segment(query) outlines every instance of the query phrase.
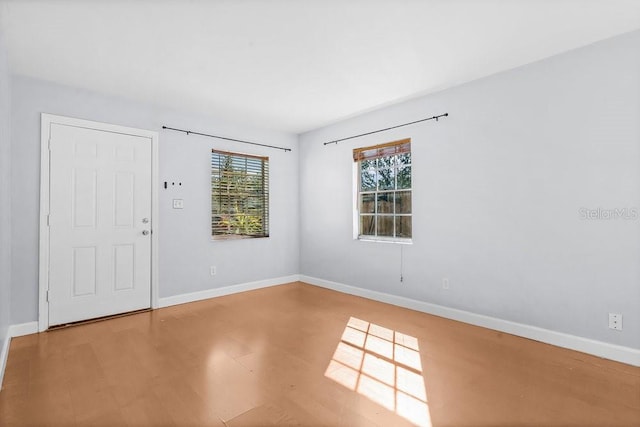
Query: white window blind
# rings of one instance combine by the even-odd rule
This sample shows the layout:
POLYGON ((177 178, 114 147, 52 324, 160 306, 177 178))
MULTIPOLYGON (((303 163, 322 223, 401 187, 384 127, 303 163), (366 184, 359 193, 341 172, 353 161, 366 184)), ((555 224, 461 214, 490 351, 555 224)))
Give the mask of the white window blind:
POLYGON ((211 180, 212 234, 214 239, 269 237, 269 159, 266 157, 212 150, 211 159, 211 180))

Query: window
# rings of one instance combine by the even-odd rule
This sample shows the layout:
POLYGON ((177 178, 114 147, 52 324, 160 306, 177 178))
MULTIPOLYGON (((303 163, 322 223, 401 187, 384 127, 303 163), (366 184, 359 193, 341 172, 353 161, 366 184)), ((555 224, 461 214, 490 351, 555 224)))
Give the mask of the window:
POLYGON ((264 237, 269 237, 268 162, 268 157, 263 157, 212 150, 211 161, 211 195, 212 217, 212 233, 213 239, 230 239, 264 237))
POLYGON ((384 144, 368 147, 360 148, 353 150, 353 158, 357 165, 358 177, 357 205, 358 215, 358 238, 364 239, 401 241, 410 241, 412 234, 412 214, 411 143, 409 138, 384 144))

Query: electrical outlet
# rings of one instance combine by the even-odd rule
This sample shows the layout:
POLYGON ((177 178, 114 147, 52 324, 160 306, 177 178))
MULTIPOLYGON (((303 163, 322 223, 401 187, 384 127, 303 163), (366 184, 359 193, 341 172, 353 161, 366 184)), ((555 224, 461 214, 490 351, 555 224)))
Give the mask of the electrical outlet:
POLYGON ((211 276, 215 276, 217 274, 217 270, 216 266, 210 266, 210 274, 211 276))
POLYGON ((449 279, 447 278, 443 278, 442 281, 442 288, 445 289, 449 289, 449 279))
POLYGON ((609 314, 609 328, 611 329, 618 330, 622 330, 623 328, 623 318, 622 314, 610 313, 609 314))
POLYGON ((184 200, 182 199, 173 199, 173 209, 183 209, 184 207, 184 200))

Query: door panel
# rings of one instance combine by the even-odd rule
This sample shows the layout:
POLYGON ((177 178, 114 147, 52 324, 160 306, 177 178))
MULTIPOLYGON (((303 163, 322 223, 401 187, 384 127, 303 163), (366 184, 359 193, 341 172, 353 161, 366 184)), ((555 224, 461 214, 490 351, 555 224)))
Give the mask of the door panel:
POLYGON ((115 270, 114 279, 114 291, 132 289, 135 283, 135 247, 131 244, 127 244, 125 245, 118 245, 114 246, 114 264, 115 270))
POLYGON ((134 196, 135 198, 134 174, 130 172, 118 172, 115 176, 115 183, 114 187, 115 191, 114 219, 115 219, 114 225, 117 227, 122 227, 129 228, 133 226, 134 222, 134 196))
POLYGON ((50 244, 49 283, 49 326, 151 307, 151 235, 142 233, 151 229, 151 139, 143 137, 59 124, 52 124, 50 150, 50 195, 49 240, 50 244))
POLYGON ((97 171, 94 169, 82 169, 72 169, 73 181, 73 188, 71 189, 72 203, 72 224, 75 229, 85 227, 95 229, 97 212, 96 213, 97 203, 97 196, 96 192, 97 182, 97 171))
POLYGON ((73 250, 72 271, 72 283, 73 289, 72 296, 77 297, 87 295, 95 295, 96 291, 96 247, 76 247, 71 250, 73 250))

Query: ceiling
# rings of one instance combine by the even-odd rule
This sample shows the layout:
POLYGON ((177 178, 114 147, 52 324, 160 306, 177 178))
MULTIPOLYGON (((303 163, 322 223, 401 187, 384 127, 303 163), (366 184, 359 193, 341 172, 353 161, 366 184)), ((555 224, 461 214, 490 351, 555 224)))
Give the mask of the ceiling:
POLYGON ((609 37, 640 28, 640 0, 394 0, 342 0, 184 1, 89 0, 23 1, 0 0, 11 72, 161 106, 201 113, 252 126, 301 133, 367 111, 518 66, 609 37))

